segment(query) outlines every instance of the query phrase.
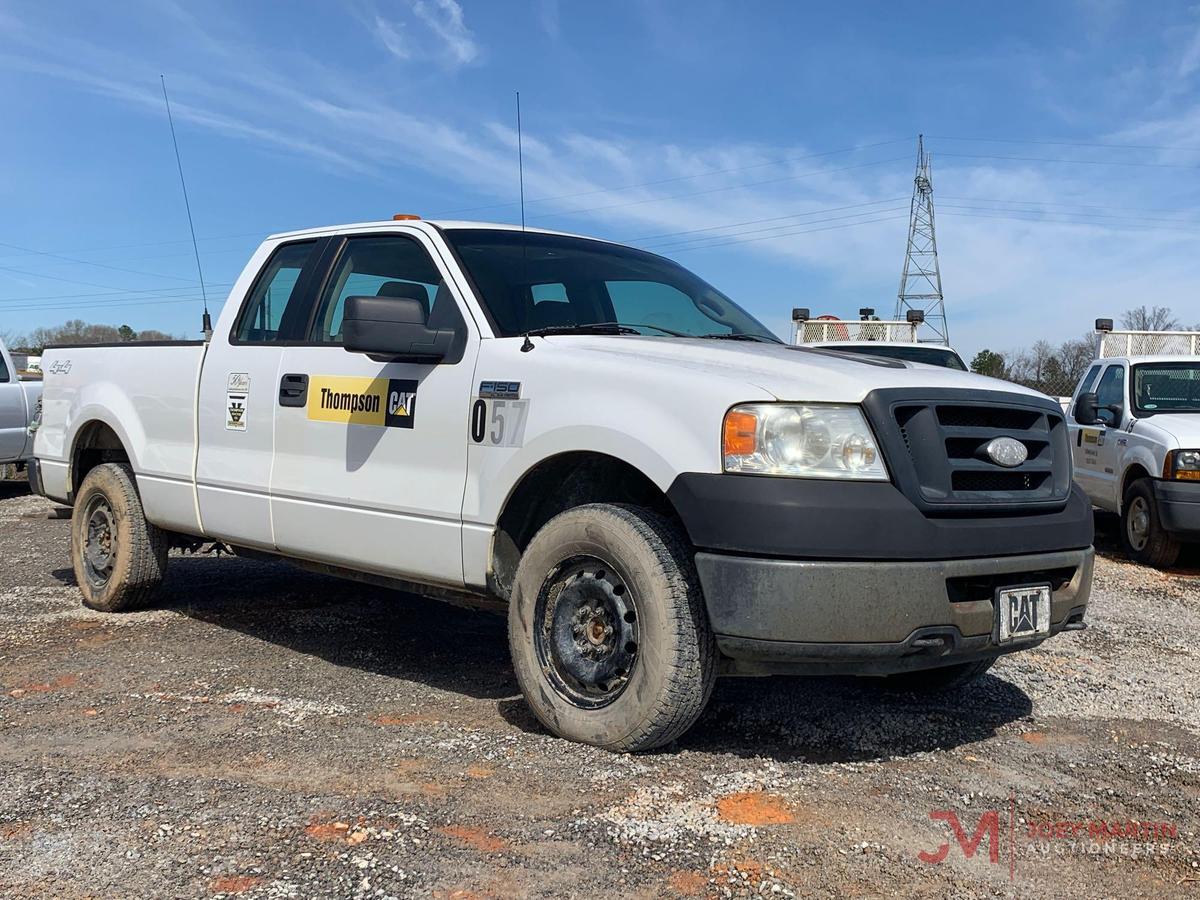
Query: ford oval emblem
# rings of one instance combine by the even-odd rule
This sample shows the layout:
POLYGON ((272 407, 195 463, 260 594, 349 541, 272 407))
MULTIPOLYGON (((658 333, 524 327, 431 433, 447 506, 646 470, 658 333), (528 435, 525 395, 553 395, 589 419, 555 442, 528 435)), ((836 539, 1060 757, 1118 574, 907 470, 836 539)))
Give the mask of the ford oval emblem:
POLYGON ((1022 442, 1010 437, 998 437, 988 442, 984 448, 987 457, 996 464, 1008 468, 1014 468, 1025 462, 1028 457, 1028 449, 1022 442))

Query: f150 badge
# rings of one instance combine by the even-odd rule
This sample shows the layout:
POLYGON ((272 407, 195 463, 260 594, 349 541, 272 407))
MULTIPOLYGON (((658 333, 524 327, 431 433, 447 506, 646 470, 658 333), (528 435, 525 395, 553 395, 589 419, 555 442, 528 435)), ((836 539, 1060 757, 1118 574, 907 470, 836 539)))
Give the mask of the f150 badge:
POLYGON ((414 428, 418 381, 409 379, 378 379, 338 376, 314 376, 310 378, 306 408, 309 420, 383 427, 414 428))

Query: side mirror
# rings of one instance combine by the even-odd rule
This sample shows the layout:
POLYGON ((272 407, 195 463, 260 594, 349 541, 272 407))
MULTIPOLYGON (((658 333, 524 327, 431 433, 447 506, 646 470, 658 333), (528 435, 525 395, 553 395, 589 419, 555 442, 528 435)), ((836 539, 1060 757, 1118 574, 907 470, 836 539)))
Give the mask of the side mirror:
POLYGON ((1093 392, 1087 392, 1079 395, 1076 399, 1074 417, 1077 424, 1088 426, 1101 424, 1098 414, 1097 403, 1097 394, 1093 392))
POLYGON ((418 300, 406 298, 369 296, 350 296, 345 303, 342 326, 343 346, 347 351, 363 353, 382 360, 421 362, 439 362, 449 354, 456 332, 448 328, 431 329, 428 325, 424 307, 418 300))

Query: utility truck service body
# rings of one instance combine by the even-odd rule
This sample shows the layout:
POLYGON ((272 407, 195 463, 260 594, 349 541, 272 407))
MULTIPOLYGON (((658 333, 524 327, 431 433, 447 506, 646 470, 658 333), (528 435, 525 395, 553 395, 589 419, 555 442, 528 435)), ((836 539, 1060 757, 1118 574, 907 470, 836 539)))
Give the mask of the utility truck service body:
POLYGON ((1092 575, 1090 506, 1073 484, 1066 424, 1058 406, 1030 390, 966 373, 785 345, 724 295, 669 260, 613 243, 499 225, 407 220, 295 232, 266 240, 237 280, 209 342, 46 350, 45 416, 37 436, 35 478, 42 494, 75 505, 72 537, 76 576, 87 604, 112 611, 149 601, 170 547, 204 539, 447 598, 507 606, 514 670, 540 721, 559 735, 622 751, 653 747, 682 735, 704 708, 715 674, 846 673, 892 676, 910 687, 950 685, 980 674, 1000 654, 1082 626, 1092 575))
POLYGON ((1075 479, 1096 507, 1122 516, 1122 540, 1129 557, 1161 568, 1175 564, 1183 543, 1200 542, 1200 332, 1159 332, 1113 331, 1111 320, 1097 320, 1097 357, 1080 380, 1068 407, 1075 479))

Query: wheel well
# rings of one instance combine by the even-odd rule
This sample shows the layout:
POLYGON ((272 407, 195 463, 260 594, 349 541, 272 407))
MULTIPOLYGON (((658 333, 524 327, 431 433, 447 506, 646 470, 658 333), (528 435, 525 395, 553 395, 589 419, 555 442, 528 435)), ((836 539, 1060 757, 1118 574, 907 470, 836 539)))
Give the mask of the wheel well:
POLYGON ((1122 480, 1120 495, 1118 499, 1121 508, 1124 506, 1124 498, 1130 486, 1136 481, 1142 478, 1150 477, 1150 473, 1145 468, 1139 464, 1132 464, 1126 471, 1122 480))
POLYGON ((108 462, 130 462, 129 456, 116 432, 108 425, 99 421, 93 421, 84 426, 77 437, 72 455, 71 473, 73 494, 78 491, 88 473, 98 465, 108 462))
POLYGON ((499 518, 493 544, 489 586, 493 593, 507 600, 510 595, 520 557, 535 534, 547 521, 570 508, 591 503, 625 503, 652 509, 678 522, 679 517, 666 495, 643 473, 635 467, 617 458, 596 452, 581 451, 561 454, 544 460, 524 475, 510 495, 499 518))

